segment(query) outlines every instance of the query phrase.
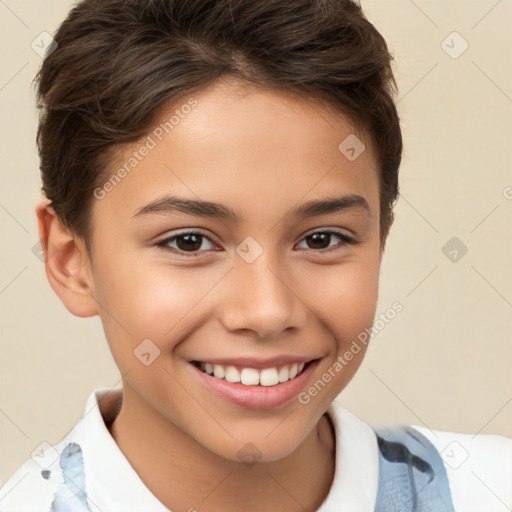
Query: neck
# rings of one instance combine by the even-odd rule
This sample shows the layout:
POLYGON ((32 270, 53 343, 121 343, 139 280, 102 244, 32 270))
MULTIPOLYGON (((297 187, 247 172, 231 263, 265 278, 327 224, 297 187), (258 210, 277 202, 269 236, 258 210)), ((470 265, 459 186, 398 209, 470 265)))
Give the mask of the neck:
POLYGON ((327 415, 323 415, 315 427, 295 450, 287 456, 275 461, 250 464, 226 459, 207 449, 148 405, 130 387, 124 387, 122 408, 108 429, 121 450, 146 486, 162 504, 171 510, 208 510, 212 512, 233 512, 241 510, 248 512, 266 510, 284 510, 295 512, 318 509, 328 494, 334 477, 335 459, 334 431, 327 415))

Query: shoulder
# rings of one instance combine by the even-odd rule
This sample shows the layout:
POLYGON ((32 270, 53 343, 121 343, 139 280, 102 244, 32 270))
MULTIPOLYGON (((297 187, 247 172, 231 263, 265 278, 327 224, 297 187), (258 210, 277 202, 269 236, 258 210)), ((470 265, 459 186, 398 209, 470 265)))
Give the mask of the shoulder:
POLYGON ((446 470, 455 510, 467 512, 479 512, 483 510, 490 512, 510 511, 512 507, 512 439, 502 435, 490 434, 466 434, 435 430, 411 424, 411 427, 425 436, 439 452, 446 470))
POLYGON ((49 511, 58 487, 63 481, 63 476, 59 461, 68 439, 64 438, 61 442, 53 446, 49 445, 43 450, 26 461, 7 481, 0 489, 0 512, 22 512, 49 511))
POLYGON ((33 454, 7 481, 0 489, 0 512, 48 512, 52 510, 73 510, 73 512, 90 511, 86 490, 85 467, 105 452, 105 446, 109 446, 103 417, 99 405, 98 398, 107 398, 107 393, 111 393, 110 400, 104 400, 104 413, 113 413, 113 406, 119 401, 120 391, 101 388, 92 392, 88 399, 84 415, 66 435, 55 446, 45 442, 41 450, 33 454))

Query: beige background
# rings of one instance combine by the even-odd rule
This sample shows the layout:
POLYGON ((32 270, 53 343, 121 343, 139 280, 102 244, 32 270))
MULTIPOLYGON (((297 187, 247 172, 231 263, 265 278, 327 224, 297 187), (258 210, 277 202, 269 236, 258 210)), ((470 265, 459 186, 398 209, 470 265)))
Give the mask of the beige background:
MULTIPOLYGON (((360 418, 372 424, 398 421, 456 432, 504 434, 512 438, 512 389, 511 380, 512 344, 512 76, 510 60, 512 9, 511 1, 362 0, 367 15, 387 39, 396 59, 395 69, 401 96, 399 104, 405 141, 405 153, 401 173, 401 195, 384 259, 377 315, 399 300, 405 309, 374 338, 360 372, 337 400, 360 418), (446 53, 440 44, 455 30, 470 44, 468 50, 455 60, 446 53), (468 247, 467 255, 454 264, 441 250, 454 235, 468 247)), ((32 41, 43 31, 53 33, 73 3, 66 0, 0 0, 0 65, 1 153, 0 221, 1 233, 0 300, 1 357, 0 362, 0 484, 4 482, 43 440, 53 444, 60 440, 82 415, 88 395, 94 388, 119 385, 119 375, 108 350, 99 319, 80 319, 69 314, 47 283, 43 265, 31 250, 38 241, 34 206, 39 196, 39 175, 35 139, 37 117, 31 83, 41 59, 31 48, 32 41)), ((460 48, 460 40, 448 38, 452 53, 460 48)))

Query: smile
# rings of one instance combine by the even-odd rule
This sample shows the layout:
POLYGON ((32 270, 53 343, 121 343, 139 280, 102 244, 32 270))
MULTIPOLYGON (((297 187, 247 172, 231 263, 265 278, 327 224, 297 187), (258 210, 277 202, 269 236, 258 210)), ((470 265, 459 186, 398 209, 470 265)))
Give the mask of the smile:
POLYGON ((239 367, 231 365, 223 365, 194 361, 194 364, 203 372, 218 379, 233 383, 240 383, 247 386, 273 386, 293 379, 302 373, 306 365, 304 362, 298 363, 292 363, 285 365, 260 369, 248 367, 239 367))
POLYGON ((291 404, 297 396, 307 385, 320 362, 320 358, 315 359, 303 358, 293 361, 292 358, 283 356, 273 360, 257 361, 240 358, 236 361, 190 361, 189 367, 193 370, 192 375, 205 390, 237 406, 250 409, 270 409, 291 404))

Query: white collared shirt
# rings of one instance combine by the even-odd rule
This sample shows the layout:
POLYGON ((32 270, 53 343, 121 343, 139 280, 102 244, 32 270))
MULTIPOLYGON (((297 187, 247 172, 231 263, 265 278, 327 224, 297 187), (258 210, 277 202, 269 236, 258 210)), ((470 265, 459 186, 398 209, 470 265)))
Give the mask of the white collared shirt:
MULTIPOLYGON (((58 458, 69 443, 77 443, 82 451, 87 501, 90 512, 170 512, 144 484, 116 443, 105 423, 109 424, 117 414, 122 398, 122 388, 101 388, 92 392, 88 399, 84 415, 71 431, 56 445, 47 447, 41 456, 35 456, 24 463, 0 489, 0 512, 49 512, 57 490, 64 480, 58 458)), ((441 454, 448 476, 455 512, 512 512, 512 439, 498 435, 473 435, 430 430, 424 427, 411 425, 430 440, 441 454)), ((377 438, 372 428, 336 402, 332 402, 327 412, 334 426, 336 442, 335 474, 329 493, 317 512, 333 512, 341 510, 349 512, 374 512, 379 481, 378 451, 377 438)), ((71 510, 81 512, 88 509, 79 507, 71 510)))

